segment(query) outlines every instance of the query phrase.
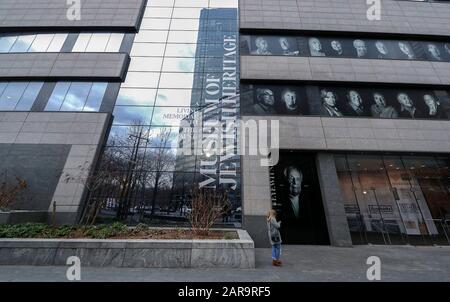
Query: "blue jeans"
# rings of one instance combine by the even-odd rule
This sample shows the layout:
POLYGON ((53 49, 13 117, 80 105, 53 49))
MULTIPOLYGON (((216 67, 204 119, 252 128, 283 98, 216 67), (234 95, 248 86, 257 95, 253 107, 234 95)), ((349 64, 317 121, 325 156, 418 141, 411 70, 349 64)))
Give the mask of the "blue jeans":
POLYGON ((277 260, 281 259, 280 258, 281 250, 281 244, 276 244, 272 245, 272 259, 277 260))

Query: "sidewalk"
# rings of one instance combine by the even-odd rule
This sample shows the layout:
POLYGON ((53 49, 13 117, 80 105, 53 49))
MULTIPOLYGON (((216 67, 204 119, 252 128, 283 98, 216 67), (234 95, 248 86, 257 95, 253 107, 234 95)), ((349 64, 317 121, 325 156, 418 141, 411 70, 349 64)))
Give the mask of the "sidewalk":
MULTIPOLYGON (((285 246, 282 253, 284 267, 272 267, 271 262, 271 251, 267 249, 256 249, 256 269, 252 270, 224 269, 171 269, 119 268, 82 268, 81 273, 82 281, 109 281, 113 282, 126 281, 161 281, 165 282, 176 281, 208 281, 229 282, 274 281, 367 281, 366 272, 369 267, 366 263, 368 256, 378 256, 381 260, 381 281, 450 281, 450 247, 375 246, 356 246, 352 248, 339 248, 324 246, 285 246)), ((0 281, 66 281, 66 267, 0 266, 0 281)))

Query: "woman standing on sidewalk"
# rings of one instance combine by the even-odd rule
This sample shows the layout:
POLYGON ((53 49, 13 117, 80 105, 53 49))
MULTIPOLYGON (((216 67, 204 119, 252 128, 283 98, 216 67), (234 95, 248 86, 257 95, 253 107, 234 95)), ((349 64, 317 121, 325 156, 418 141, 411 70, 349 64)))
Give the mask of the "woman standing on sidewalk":
POLYGON ((272 246, 272 260, 273 258, 272 264, 275 266, 280 266, 283 264, 280 260, 281 248, 281 236, 279 230, 281 222, 277 222, 276 217, 276 211, 271 209, 268 213, 267 220, 269 239, 272 246))

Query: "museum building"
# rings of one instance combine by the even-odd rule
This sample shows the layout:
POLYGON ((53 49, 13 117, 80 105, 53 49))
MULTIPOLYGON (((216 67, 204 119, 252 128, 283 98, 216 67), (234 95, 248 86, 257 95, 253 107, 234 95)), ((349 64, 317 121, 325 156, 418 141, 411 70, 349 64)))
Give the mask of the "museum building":
MULTIPOLYGON (((312 244, 330 244, 336 246, 350 246, 354 244, 449 244, 450 197, 449 193, 450 109, 449 87, 450 81, 450 20, 450 3, 443 1, 381 1, 381 20, 369 20, 367 12, 370 6, 363 1, 309 0, 284 0, 276 1, 240 0, 241 112, 243 120, 279 120, 279 163, 270 169, 261 166, 259 158, 247 156, 242 158, 242 174, 243 224, 258 245, 264 245, 266 235, 264 216, 271 207, 276 209, 284 226, 282 233, 285 243, 312 244)), ((242 129, 242 135, 248 140, 248 129, 242 129)))
POLYGON ((10 207, 9 223, 56 221, 61 224, 76 223, 93 208, 100 207, 99 222, 106 222, 118 219, 132 225, 143 223, 159 226, 187 225, 193 188, 199 188, 226 195, 229 205, 217 225, 224 227, 246 228, 259 248, 268 245, 266 215, 271 208, 277 209, 281 223, 284 244, 313 244, 343 246, 358 244, 450 244, 450 19, 450 4, 445 1, 382 0, 381 21, 367 19, 368 4, 359 0, 107 0, 84 0, 79 11, 62 0, 0 1, 0 184, 15 185, 18 179, 28 183, 10 207), (279 150, 271 150, 270 157, 278 162, 271 168, 260 164, 264 156, 240 155, 240 140, 249 141, 249 128, 235 129, 224 142, 233 152, 227 155, 204 152, 204 138, 221 137, 224 123, 241 119, 245 121, 279 121, 279 150))

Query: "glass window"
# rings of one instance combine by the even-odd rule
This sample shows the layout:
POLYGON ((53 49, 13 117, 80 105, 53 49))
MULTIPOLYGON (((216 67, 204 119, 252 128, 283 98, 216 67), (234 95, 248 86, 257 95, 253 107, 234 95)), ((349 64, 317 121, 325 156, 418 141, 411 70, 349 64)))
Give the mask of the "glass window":
POLYGON ((153 43, 133 43, 133 46, 131 52, 131 56, 144 56, 142 57, 151 56, 156 56, 160 57, 164 56, 165 44, 153 43))
POLYGON ((194 31, 199 30, 200 24, 200 20, 198 19, 173 19, 170 25, 170 29, 173 30, 190 30, 194 31))
MULTIPOLYGON (((195 66, 196 60, 192 58, 165 58, 162 70, 164 72, 194 72, 195 70, 195 66)), ((223 60, 222 63, 222 70, 223 68, 223 60)))
POLYGON ((113 33, 111 35, 106 48, 106 52, 119 52, 124 36, 124 34, 113 33))
POLYGON ((116 103, 118 105, 125 105, 146 106, 153 106, 155 99, 156 89, 138 89, 122 88, 119 93, 116 103))
POLYGON ((238 1, 236 0, 210 0, 209 8, 238 8, 238 1))
POLYGON ((341 187, 344 193, 345 203, 345 209, 353 241, 357 243, 414 244, 421 243, 431 240, 430 243, 449 241, 442 221, 449 218, 448 214, 450 210, 450 196, 447 189, 449 181, 448 165, 450 159, 429 157, 380 155, 376 156, 366 155, 336 155, 335 160, 341 187), (433 235, 429 238, 424 238, 428 235, 433 235))
POLYGON ((203 46, 199 46, 196 44, 167 44, 165 55, 167 57, 195 57, 197 49, 197 47, 205 47, 203 46))
POLYGON ((31 46, 28 50, 28 52, 46 52, 49 47, 50 44, 54 37, 54 34, 38 34, 34 40, 31 46))
POLYGON ((202 90, 197 90, 196 89, 194 93, 191 89, 159 89, 156 100, 156 106, 191 106, 192 98, 193 95, 200 94, 202 90))
POLYGON ((0 37, 0 53, 8 53, 13 45, 17 39, 17 36, 6 36, 4 37, 0 37))
POLYGON ((16 107, 15 110, 22 111, 26 111, 30 110, 38 95, 44 84, 44 82, 30 82, 27 87, 16 107))
POLYGON ((168 30, 170 25, 170 19, 151 19, 145 18, 142 20, 141 29, 144 30, 168 30))
POLYGON ((72 83, 67 93, 63 103, 60 110, 63 111, 82 111, 88 95, 91 87, 92 83, 86 82, 88 83, 72 83))
POLYGON ((135 42, 138 43, 153 42, 153 43, 157 42, 161 43, 165 43, 167 39, 168 31, 159 31, 141 30, 137 35, 136 33, 135 42))
POLYGON ((198 32, 196 31, 170 31, 168 39, 169 44, 170 43, 197 43, 198 39, 198 32))
POLYGON ((106 47, 108 43, 110 36, 110 34, 93 34, 86 49, 87 52, 105 52, 106 47))
POLYGON ((7 86, 9 84, 7 83, 9 82, 0 82, 0 97, 7 86))
MULTIPOLYGON (((174 19, 181 18, 192 18, 199 19, 201 16, 201 12, 208 12, 203 7, 193 8, 177 7, 179 8, 175 8, 173 12, 173 17, 174 19)), ((206 13, 202 16, 205 18, 206 17, 206 13)))
POLYGON ((155 88, 158 86, 158 82, 160 75, 159 73, 155 72, 128 72, 126 76, 126 79, 124 83, 122 83, 122 87, 137 88, 155 88))
POLYGON ((13 110, 22 96, 28 84, 28 82, 10 82, 7 86, 3 92, 2 96, 0 98, 0 110, 13 110))
MULTIPOLYGON (((160 88, 186 88, 188 89, 193 87, 194 77, 194 73, 161 73, 161 79, 159 85, 160 88)), ((198 83, 199 86, 202 83, 198 83)))
POLYGON ((130 62, 129 71, 154 71, 158 72, 161 71, 161 66, 163 61, 163 57, 133 57, 130 62))
POLYGON ((22 35, 24 36, 19 36, 18 38, 15 42, 10 51, 11 52, 27 52, 33 42, 36 37, 36 35, 22 35))
POLYGON ((113 113, 114 118, 113 123, 115 125, 135 125, 140 124, 145 125, 149 125, 152 117, 153 108, 151 107, 124 106, 116 106, 113 113))
POLYGON ((165 126, 180 126, 181 120, 187 120, 195 110, 190 107, 155 107, 152 121, 152 125, 165 126))
POLYGON ((94 111, 98 112, 100 109, 101 104, 107 88, 108 83, 104 83, 100 82, 101 83, 93 83, 93 84, 90 91, 85 105, 83 109, 83 111, 94 111))
POLYGON ((85 52, 90 40, 93 34, 81 33, 78 37, 76 42, 72 50, 72 52, 85 52))
POLYGON ((68 36, 68 34, 55 34, 54 37, 47 50, 47 52, 60 52, 68 36))
POLYGON ((156 7, 154 8, 145 10, 144 18, 170 18, 172 14, 172 8, 166 8, 156 7))
POLYGON ((70 87, 71 82, 58 82, 55 87, 44 110, 47 111, 59 111, 61 106, 70 87))

